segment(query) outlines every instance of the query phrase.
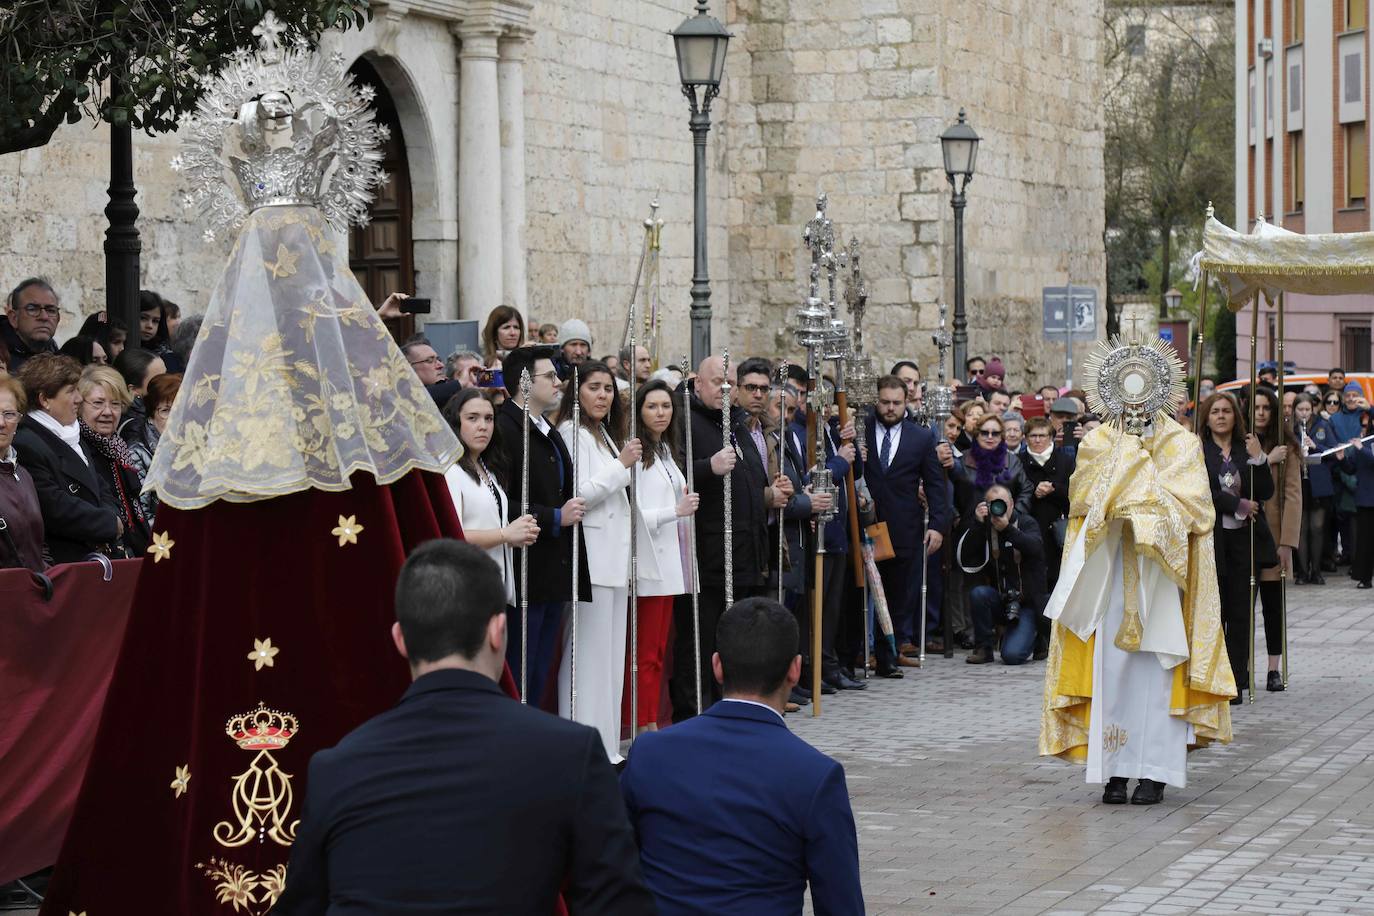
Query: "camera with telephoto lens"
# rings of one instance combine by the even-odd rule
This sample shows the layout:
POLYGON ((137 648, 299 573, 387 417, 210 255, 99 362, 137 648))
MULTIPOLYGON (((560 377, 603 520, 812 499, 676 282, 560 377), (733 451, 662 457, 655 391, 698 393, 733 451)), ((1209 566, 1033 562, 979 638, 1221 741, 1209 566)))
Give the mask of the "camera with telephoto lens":
POLYGON ((1008 508, 1008 504, 1005 500, 998 498, 994 498, 988 502, 988 512, 990 517, 1000 518, 1006 515, 1008 508))
MULTIPOLYGON (((1021 594, 1018 589, 1010 588, 1004 588, 1001 593, 1001 598, 1005 623, 1014 624, 1017 620, 1021 611, 1021 594)), ((992 518, 1002 518, 1006 516, 1010 507, 1005 499, 995 498, 988 501, 988 524, 990 528, 992 518)))

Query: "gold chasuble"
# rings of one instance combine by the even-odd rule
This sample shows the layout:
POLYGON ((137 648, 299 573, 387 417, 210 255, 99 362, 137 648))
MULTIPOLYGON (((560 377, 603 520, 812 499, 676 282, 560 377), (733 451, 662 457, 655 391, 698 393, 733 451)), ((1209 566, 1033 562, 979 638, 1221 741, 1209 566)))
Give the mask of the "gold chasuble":
MULTIPOLYGON (((1079 444, 1076 470, 1070 482, 1071 505, 1063 571, 1055 594, 1060 604, 1094 558, 1094 552, 1120 548, 1124 588, 1122 622, 1113 637, 1116 647, 1127 652, 1141 652, 1142 624, 1141 589, 1141 557, 1151 561, 1179 590, 1187 657, 1172 667, 1169 714, 1191 725, 1189 750, 1217 740, 1229 742, 1232 734, 1228 700, 1237 693, 1221 629, 1219 596, 1212 537, 1215 517, 1199 438, 1165 415, 1156 415, 1149 435, 1132 435, 1116 424, 1105 424, 1087 434, 1079 444)), ((1039 752, 1079 763, 1087 762, 1092 705, 1095 632, 1082 639, 1063 620, 1054 620, 1047 664, 1039 752)))

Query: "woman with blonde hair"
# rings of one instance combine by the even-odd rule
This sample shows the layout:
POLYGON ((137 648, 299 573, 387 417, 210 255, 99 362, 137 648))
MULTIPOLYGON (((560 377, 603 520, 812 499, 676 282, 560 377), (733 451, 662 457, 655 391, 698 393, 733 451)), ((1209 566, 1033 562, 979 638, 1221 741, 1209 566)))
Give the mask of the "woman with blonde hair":
POLYGON ((150 523, 140 500, 143 480, 126 443, 117 433, 121 418, 134 399, 120 373, 109 367, 91 365, 84 369, 77 384, 81 399, 78 418, 81 440, 89 447, 92 457, 91 469, 101 480, 112 495, 123 526, 122 542, 128 557, 142 557, 151 541, 150 523))

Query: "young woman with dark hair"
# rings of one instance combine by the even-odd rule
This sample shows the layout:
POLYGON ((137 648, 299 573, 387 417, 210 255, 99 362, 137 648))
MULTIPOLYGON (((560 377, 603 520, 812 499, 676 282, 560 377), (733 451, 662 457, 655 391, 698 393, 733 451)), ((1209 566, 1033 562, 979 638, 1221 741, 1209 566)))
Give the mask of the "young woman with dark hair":
POLYGON ((510 504, 506 492, 498 481, 505 471, 504 455, 495 421, 494 408, 482 389, 468 388, 461 390, 446 403, 442 413, 463 445, 463 457, 444 475, 462 525, 465 539, 486 550, 501 570, 506 589, 507 605, 515 605, 515 579, 511 547, 524 547, 534 542, 540 531, 532 515, 521 516, 508 523, 510 504))
MULTIPOLYGON (((628 611, 630 508, 627 494, 632 468, 642 456, 639 440, 624 441, 626 410, 609 367, 595 360, 579 367, 575 391, 570 380, 557 417, 558 432, 570 451, 576 450, 576 494, 586 501, 586 513, 581 527, 593 600, 580 610, 576 650, 578 666, 576 720, 599 729, 607 756, 614 764, 623 759, 619 751, 628 611), (575 397, 580 405, 580 427, 573 427, 572 412, 575 397)), ((559 673, 559 715, 572 719, 571 676, 572 631, 565 628, 563 663, 559 673)), ((657 570, 651 553, 640 550, 640 575, 657 576, 657 570)), ((648 530, 641 519, 639 531, 648 530)))
POLYGON ((1221 605, 1221 619, 1238 696, 1230 702, 1238 706, 1248 685, 1249 670, 1252 558, 1250 525, 1254 524, 1254 564, 1261 569, 1278 565, 1278 556, 1260 506, 1274 495, 1274 480, 1268 469, 1268 458, 1258 437, 1248 433, 1238 403, 1230 393, 1218 392, 1203 401, 1198 415, 1202 420, 1201 440, 1216 516, 1213 537, 1221 605))
POLYGON ((1286 569, 1291 578, 1293 571, 1293 557, 1301 540, 1303 510, 1302 461, 1294 429, 1278 419, 1281 415, 1278 396, 1273 390, 1260 387, 1255 404, 1255 431, 1265 452, 1274 486, 1274 495, 1264 502, 1260 512, 1276 541, 1281 565, 1261 571, 1259 589, 1268 657, 1267 690, 1273 692, 1285 690, 1280 670, 1283 647, 1283 621, 1281 569, 1286 569))
POLYGON ((490 313, 482 333, 482 345, 484 366, 488 368, 500 367, 506 353, 523 345, 526 339, 526 326, 522 315, 518 310, 510 306, 503 305, 497 307, 490 313))
POLYGON ((687 518, 696 512, 700 497, 688 493, 682 466, 681 415, 671 387, 662 380, 651 380, 638 389, 635 396, 644 451, 638 469, 638 507, 646 525, 637 531, 639 556, 654 555, 657 575, 650 575, 642 565, 637 578, 638 721, 632 724, 638 730, 656 730, 664 662, 675 597, 687 593, 691 583, 687 518))

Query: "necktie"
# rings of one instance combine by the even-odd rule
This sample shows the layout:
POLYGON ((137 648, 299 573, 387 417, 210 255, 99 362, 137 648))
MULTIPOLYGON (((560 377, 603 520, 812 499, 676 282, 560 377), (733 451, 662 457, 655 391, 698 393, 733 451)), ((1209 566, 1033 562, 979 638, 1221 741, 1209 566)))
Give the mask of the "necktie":
POLYGON ((892 432, 891 427, 885 427, 884 432, 884 437, 880 452, 880 459, 885 469, 890 466, 891 440, 892 432))

